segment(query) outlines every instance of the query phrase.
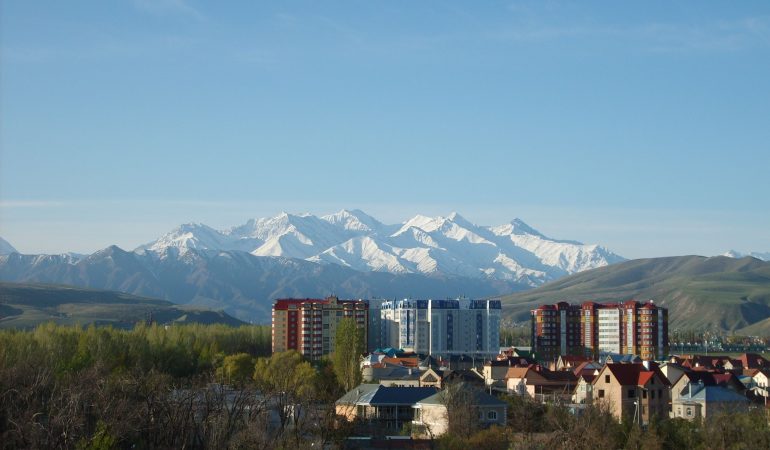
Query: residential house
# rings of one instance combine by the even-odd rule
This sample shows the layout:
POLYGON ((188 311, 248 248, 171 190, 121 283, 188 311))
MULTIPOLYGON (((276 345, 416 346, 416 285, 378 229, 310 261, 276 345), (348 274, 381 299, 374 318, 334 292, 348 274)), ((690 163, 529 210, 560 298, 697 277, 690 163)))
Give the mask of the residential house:
POLYGON ((744 369, 759 369, 770 368, 770 362, 759 354, 751 353, 745 353, 740 356, 736 359, 741 362, 741 367, 744 369))
POLYGON ((378 378, 379 384, 384 386, 401 387, 416 387, 420 386, 421 373, 416 368, 408 367, 391 367, 388 372, 380 373, 378 378))
POLYGON ((415 436, 432 438, 446 433, 449 428, 450 415, 447 407, 458 408, 471 408, 466 417, 472 420, 477 420, 480 427, 484 428, 494 425, 504 426, 506 422, 507 406, 506 402, 502 401, 478 388, 473 388, 462 384, 453 389, 445 389, 416 403, 413 425, 415 436), (453 393, 457 393, 458 397, 452 400, 453 393))
POLYGON ((642 364, 611 363, 604 366, 593 381, 593 402, 607 407, 612 415, 622 422, 627 421, 632 421, 643 425, 648 424, 653 417, 667 417, 670 397, 669 389, 670 385, 669 381, 656 365, 646 362, 642 364))
POLYGON ((687 385, 695 383, 699 383, 708 386, 719 386, 737 392, 742 395, 745 390, 743 385, 733 373, 716 373, 709 371, 687 371, 681 375, 678 379, 673 382, 671 388, 671 399, 672 405, 687 385))
POLYGON ((486 387, 487 386, 493 386, 504 387, 506 383, 506 374, 509 368, 517 366, 518 360, 517 358, 507 358, 488 361, 484 364, 482 371, 486 387))
POLYGON ((413 422, 414 417, 414 407, 416 403, 439 392, 435 387, 388 387, 377 384, 362 384, 348 392, 335 403, 336 415, 348 421, 356 421, 371 434, 399 432, 405 424, 413 422))
POLYGON ((444 386, 454 383, 461 382, 467 385, 471 385, 483 388, 485 387, 485 382, 483 376, 479 371, 470 369, 472 370, 443 370, 443 378, 442 382, 444 386))
POLYGON ((682 418, 689 420, 707 419, 714 416, 727 413, 744 412, 748 411, 749 400, 743 395, 724 387, 706 385, 701 382, 692 382, 687 384, 672 401, 671 417, 682 418))
POLYGON ((505 377, 506 383, 506 391, 520 395, 528 395, 534 399, 541 401, 547 399, 555 400, 560 399, 565 400, 571 398, 579 378, 572 371, 551 371, 539 365, 530 365, 526 367, 513 367, 508 370, 505 377))
POLYGON ((578 404, 588 404, 592 403, 593 397, 593 381, 599 373, 599 369, 593 369, 591 370, 580 370, 577 374, 577 383, 572 398, 572 402, 578 404))
POLYGON ((444 370, 436 369, 429 367, 420 375, 419 381, 419 385, 423 387, 435 387, 441 390, 443 383, 444 370))
POLYGON ((672 384, 679 380, 684 373, 688 372, 688 369, 683 367, 678 363, 668 361, 670 362, 665 362, 659 365, 659 368, 662 372, 672 384))
POLYGON ((752 377, 756 394, 765 397, 769 397, 768 391, 770 384, 770 367, 760 369, 756 368, 750 369, 744 369, 743 374, 747 375, 752 377))

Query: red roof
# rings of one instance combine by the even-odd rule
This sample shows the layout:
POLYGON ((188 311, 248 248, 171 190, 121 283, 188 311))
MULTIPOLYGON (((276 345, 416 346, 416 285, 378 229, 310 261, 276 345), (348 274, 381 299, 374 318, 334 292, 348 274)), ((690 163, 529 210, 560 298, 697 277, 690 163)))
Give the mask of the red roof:
POLYGON ((384 357, 381 362, 408 367, 418 367, 418 361, 416 357, 408 357, 398 358, 384 357))
POLYGON ((666 385, 670 384, 665 376, 657 366, 651 365, 648 371, 642 363, 610 363, 605 366, 608 371, 609 369, 621 385, 626 386, 644 386, 656 375, 666 385))
POLYGON ((741 362, 744 369, 748 368, 752 369, 755 368, 759 368, 768 367, 768 361, 760 355, 752 353, 744 353, 737 359, 741 362))

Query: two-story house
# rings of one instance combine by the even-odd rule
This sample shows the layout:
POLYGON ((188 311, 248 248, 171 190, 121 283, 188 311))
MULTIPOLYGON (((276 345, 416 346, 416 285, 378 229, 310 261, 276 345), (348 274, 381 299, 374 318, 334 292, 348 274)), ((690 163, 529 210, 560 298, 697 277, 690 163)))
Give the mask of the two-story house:
POLYGON ((621 422, 631 421, 644 425, 649 423, 653 416, 668 417, 668 412, 670 395, 669 391, 670 383, 656 365, 648 362, 638 364, 621 364, 611 363, 604 366, 593 381, 593 402, 608 408, 609 412, 621 422))

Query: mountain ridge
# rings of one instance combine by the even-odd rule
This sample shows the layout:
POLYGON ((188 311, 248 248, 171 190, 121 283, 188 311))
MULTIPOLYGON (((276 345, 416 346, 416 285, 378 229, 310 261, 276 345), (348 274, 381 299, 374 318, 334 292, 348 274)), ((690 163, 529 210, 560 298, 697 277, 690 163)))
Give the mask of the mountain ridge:
POLYGON ((443 216, 431 217, 418 214, 400 224, 387 225, 360 210, 344 210, 318 217, 311 214, 292 214, 284 212, 274 217, 249 219, 245 224, 218 231, 203 224, 183 224, 150 243, 138 247, 135 251, 160 251, 169 247, 202 250, 243 250, 258 256, 279 256, 301 259, 326 264, 336 264, 362 271, 387 272, 397 274, 421 273, 426 274, 438 273, 474 278, 513 280, 533 287, 569 274, 622 261, 622 257, 598 245, 586 245, 577 241, 551 239, 517 218, 501 226, 477 226, 456 212, 443 216))
POLYGON ((247 252, 235 250, 204 250, 170 247, 157 251, 132 252, 111 246, 79 259, 68 255, 21 255, 17 253, 0 256, 0 281, 56 284, 119 291, 131 294, 167 300, 179 304, 221 309, 242 320, 259 323, 269 323, 273 299, 281 297, 322 297, 333 294, 348 298, 403 298, 408 296, 439 298, 463 296, 480 297, 500 295, 529 287, 514 281, 471 278, 442 274, 393 274, 386 272, 362 272, 334 264, 320 264, 295 258, 256 256, 247 252))

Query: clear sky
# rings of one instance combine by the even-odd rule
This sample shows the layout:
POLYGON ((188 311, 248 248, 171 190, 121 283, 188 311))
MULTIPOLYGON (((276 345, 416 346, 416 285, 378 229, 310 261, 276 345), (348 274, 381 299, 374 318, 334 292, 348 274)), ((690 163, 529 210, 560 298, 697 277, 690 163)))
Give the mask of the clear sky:
POLYGON ((180 223, 195 221, 222 228, 283 211, 325 213, 357 207, 386 222, 398 223, 417 213, 433 215, 457 211, 478 224, 500 224, 519 217, 546 235, 604 245, 626 257, 721 253, 727 250, 770 251, 770 2, 614 2, 280 1, 206 2, 194 0, 78 1, 1 1, 0 158, 0 235, 23 252, 90 252, 114 243, 128 249, 158 237, 180 223))

